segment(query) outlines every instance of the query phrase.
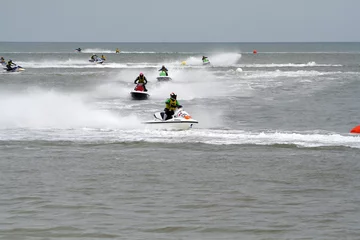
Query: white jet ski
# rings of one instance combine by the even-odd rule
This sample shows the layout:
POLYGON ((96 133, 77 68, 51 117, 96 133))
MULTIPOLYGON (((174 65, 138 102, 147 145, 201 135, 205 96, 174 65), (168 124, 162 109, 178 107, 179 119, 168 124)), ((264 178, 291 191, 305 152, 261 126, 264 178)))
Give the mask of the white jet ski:
POLYGON ((101 57, 97 57, 94 59, 90 59, 89 62, 91 62, 99 64, 103 64, 104 63, 104 59, 100 58, 101 57))
POLYGON ((145 91, 142 83, 138 83, 134 89, 130 93, 132 98, 136 100, 144 100, 149 99, 147 98, 151 95, 146 91, 145 91))
POLYGON ((157 77, 157 80, 160 81, 168 81, 173 79, 167 75, 165 71, 161 71, 160 74, 161 75, 157 77))
POLYGON ((6 70, 8 72, 18 72, 26 70, 20 66, 17 65, 11 68, 12 69, 4 68, 4 70, 6 70))
POLYGON ((194 119, 184 110, 180 106, 175 112, 172 118, 167 120, 163 120, 164 114, 164 112, 158 112, 154 114, 154 120, 145 122, 144 123, 156 129, 167 129, 182 130, 186 130, 192 128, 194 124, 198 124, 198 121, 194 119))

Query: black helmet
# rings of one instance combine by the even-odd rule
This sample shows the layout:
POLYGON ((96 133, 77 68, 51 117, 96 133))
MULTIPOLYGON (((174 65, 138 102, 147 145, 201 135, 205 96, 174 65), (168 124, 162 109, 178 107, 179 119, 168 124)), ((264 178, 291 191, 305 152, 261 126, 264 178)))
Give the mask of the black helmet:
POLYGON ((176 100, 177 96, 176 94, 172 92, 170 95, 170 99, 171 98, 176 100))

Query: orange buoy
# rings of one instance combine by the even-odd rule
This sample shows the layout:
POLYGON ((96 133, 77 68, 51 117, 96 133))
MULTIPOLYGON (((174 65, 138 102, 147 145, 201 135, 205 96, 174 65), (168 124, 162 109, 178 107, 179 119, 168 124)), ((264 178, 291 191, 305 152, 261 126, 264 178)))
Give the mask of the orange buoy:
POLYGON ((349 132, 351 133, 355 133, 360 134, 360 125, 359 125, 355 127, 349 132))
POLYGON ((253 50, 253 54, 257 54, 257 50, 253 50))

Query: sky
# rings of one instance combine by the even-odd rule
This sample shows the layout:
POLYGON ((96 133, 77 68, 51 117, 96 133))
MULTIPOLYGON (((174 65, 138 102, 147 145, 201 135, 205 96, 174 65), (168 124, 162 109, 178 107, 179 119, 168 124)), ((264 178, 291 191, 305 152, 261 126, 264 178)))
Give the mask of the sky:
POLYGON ((360 16, 358 12, 360 8, 360 0, 212 0, 18 0, 12 1, 0 0, 0 15, 3 22, 0 32, 0 41, 31 42, 360 42, 360 16))

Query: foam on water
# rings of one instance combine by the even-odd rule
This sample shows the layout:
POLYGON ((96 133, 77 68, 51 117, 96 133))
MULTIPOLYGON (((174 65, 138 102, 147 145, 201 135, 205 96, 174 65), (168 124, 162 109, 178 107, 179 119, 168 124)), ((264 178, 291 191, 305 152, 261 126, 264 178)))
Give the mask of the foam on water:
POLYGON ((129 127, 132 128, 140 123, 135 116, 123 116, 113 112, 96 109, 91 104, 87 103, 87 99, 81 94, 66 94, 53 91, 46 91, 39 89, 31 89, 26 92, 8 95, 1 93, 0 98, 1 103, 0 108, 2 115, 0 119, 0 129, 15 128, 56 128, 54 129, 88 127, 96 128, 107 127, 125 128, 129 127))
POLYGON ((313 133, 308 132, 250 132, 238 130, 224 130, 202 129, 197 129, 197 124, 193 129, 185 131, 150 130, 146 128, 147 125, 137 126, 132 129, 110 128, 106 126, 96 128, 82 127, 84 128, 56 130, 43 128, 41 129, 10 129, 0 132, 0 140, 5 141, 27 140, 30 141, 36 140, 55 141, 94 142, 106 144, 106 143, 123 142, 136 142, 140 141, 144 142, 173 144, 184 143, 198 143, 216 145, 260 145, 264 146, 281 145, 294 145, 298 147, 308 148, 327 147, 347 147, 360 149, 360 136, 347 134, 331 133, 320 133, 314 130, 313 133))
POLYGON ((258 68, 265 68, 284 67, 340 67, 343 65, 337 64, 317 64, 316 62, 312 61, 313 62, 303 63, 290 63, 282 64, 278 63, 260 64, 239 64, 240 67, 246 67, 251 68, 249 67, 258 68))
MULTIPOLYGON (((232 66, 236 64, 240 60, 241 56, 241 54, 237 53, 221 53, 217 54, 212 54, 207 56, 212 66, 232 66)), ((203 66, 202 58, 201 56, 195 57, 196 56, 192 56, 183 61, 187 62, 186 63, 186 66, 203 66)))
POLYGON ((52 60, 30 61, 20 61, 16 63, 19 65, 28 68, 124 68, 128 67, 127 64, 118 63, 106 62, 103 64, 98 64, 89 62, 87 58, 82 60, 80 59, 72 59, 70 58, 66 60, 52 60))
POLYGON ((85 48, 87 49, 82 49, 82 53, 91 53, 89 54, 96 53, 96 54, 103 53, 115 53, 115 50, 117 49, 111 50, 107 49, 95 48, 85 48))

